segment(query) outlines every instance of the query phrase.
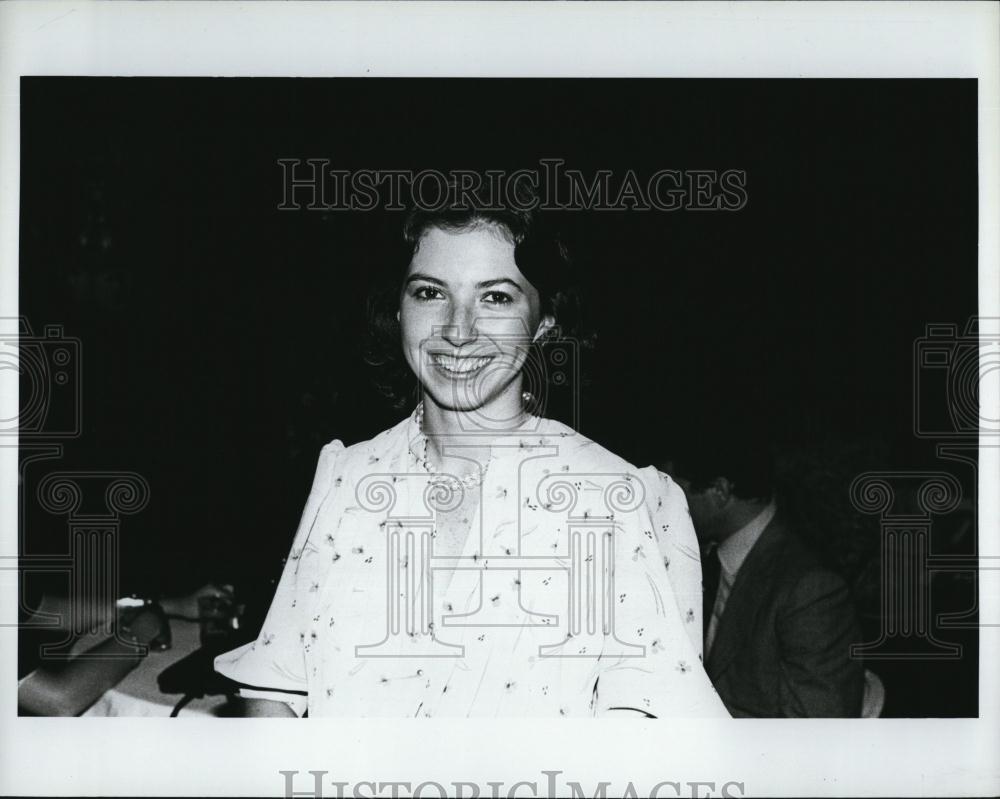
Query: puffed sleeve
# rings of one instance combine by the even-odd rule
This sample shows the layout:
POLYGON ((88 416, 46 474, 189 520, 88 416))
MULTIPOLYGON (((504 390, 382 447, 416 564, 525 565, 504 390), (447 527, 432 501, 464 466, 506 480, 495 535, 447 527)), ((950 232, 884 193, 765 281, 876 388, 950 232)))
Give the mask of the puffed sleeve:
POLYGON ((700 561, 683 491, 665 476, 652 469, 643 471, 642 477, 646 492, 645 505, 623 519, 614 533, 614 560, 611 596, 614 635, 605 637, 601 669, 594 690, 596 715, 627 709, 660 718, 725 717, 729 716, 701 663, 700 561))
POLYGON ((651 466, 640 471, 647 491, 646 502, 653 526, 653 530, 685 629, 699 657, 703 652, 702 583, 700 549, 683 489, 668 476, 651 466))
POLYGON ((241 684, 240 695, 246 698, 263 698, 286 702, 298 716, 303 716, 307 706, 307 683, 304 652, 298 632, 302 614, 307 613, 311 558, 306 556, 314 549, 314 527, 321 507, 333 488, 335 463, 345 446, 336 439, 324 447, 320 454, 313 484, 270 608, 256 640, 218 656, 215 660, 215 671, 241 684))

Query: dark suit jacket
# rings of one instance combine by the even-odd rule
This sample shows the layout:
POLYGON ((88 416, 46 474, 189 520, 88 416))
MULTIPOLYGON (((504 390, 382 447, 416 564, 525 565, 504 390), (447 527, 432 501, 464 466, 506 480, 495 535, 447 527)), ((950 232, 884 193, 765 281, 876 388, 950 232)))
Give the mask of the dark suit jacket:
POLYGON ((821 564, 788 529, 780 510, 753 547, 737 574, 705 665, 709 676, 733 717, 848 717, 860 715, 864 680, 862 663, 850 658, 849 645, 862 642, 847 584, 821 564))

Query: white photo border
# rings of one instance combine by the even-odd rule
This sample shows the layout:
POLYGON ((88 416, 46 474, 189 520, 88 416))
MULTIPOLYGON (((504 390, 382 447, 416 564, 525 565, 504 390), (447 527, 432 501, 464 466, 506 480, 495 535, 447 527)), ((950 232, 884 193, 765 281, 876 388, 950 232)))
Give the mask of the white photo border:
MULTIPOLYGON (((11 2, 0 5, 0 318, 18 316, 19 80, 21 75, 248 76, 854 77, 978 78, 980 317, 1000 317, 1000 161, 999 6, 990 2, 756 3, 525 3, 11 2)), ((571 725, 556 721, 451 721, 175 719, 40 719, 16 717, 16 629, 0 628, 0 794, 155 795, 285 795, 283 771, 297 771, 295 790, 311 789, 309 770, 326 771, 323 796, 336 796, 333 781, 480 782, 503 781, 503 795, 518 779, 544 783, 543 771, 561 771, 591 794, 600 781, 612 781, 615 794, 632 781, 640 795, 661 781, 715 783, 714 796, 732 782, 731 796, 996 795, 1000 790, 1000 698, 996 665, 1000 660, 1000 627, 983 627, 980 634, 980 719, 787 720, 662 723, 602 720, 571 725)), ((980 553, 1000 557, 1000 448, 981 448, 980 553)), ((17 553, 17 449, 0 446, 0 554, 17 553)), ((995 618, 1000 596, 996 576, 983 582, 982 602, 995 618)), ((16 572, 0 571, 0 603, 16 602, 16 572)), ((982 393, 983 408, 1000 408, 1000 397, 982 393)), ((4 412, 17 401, 8 389, 0 398, 4 412)))

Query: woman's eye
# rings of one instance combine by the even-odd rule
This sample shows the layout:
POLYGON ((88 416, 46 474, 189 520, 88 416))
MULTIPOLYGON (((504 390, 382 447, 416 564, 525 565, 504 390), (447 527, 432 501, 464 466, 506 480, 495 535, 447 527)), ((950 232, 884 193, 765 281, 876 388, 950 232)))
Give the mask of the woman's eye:
POLYGON ((513 301, 510 295, 501 291, 491 291, 484 295, 483 300, 490 304, 506 305, 513 301))
POLYGON ((440 290, 431 286, 422 286, 413 291, 413 297, 419 300, 430 300, 437 299, 442 296, 440 290))

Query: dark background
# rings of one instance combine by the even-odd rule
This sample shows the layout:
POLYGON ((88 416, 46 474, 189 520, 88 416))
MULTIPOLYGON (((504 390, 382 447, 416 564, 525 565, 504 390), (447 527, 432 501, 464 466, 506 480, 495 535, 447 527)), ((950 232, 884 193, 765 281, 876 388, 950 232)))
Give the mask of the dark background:
MULTIPOLYGON (((829 471, 821 483, 838 509, 827 521, 835 531, 850 478, 867 468, 944 468, 970 484, 971 474, 935 459, 932 444, 913 437, 913 346, 929 322, 964 323, 977 309, 976 83, 969 80, 473 80, 24 78, 21 97, 21 310, 36 330, 54 323, 82 341, 83 432, 68 444, 60 467, 139 471, 153 488, 150 508, 122 525, 125 582, 141 589, 183 591, 209 579, 236 581, 245 596, 266 605, 311 482, 319 447, 334 437, 353 444, 399 420, 371 386, 361 350, 365 288, 383 256, 388 214, 276 210, 283 192, 278 158, 327 158, 340 169, 538 168, 539 159, 557 157, 580 171, 745 169, 749 202, 740 212, 574 213, 566 217, 589 289, 588 313, 599 340, 584 356, 588 380, 582 389, 581 431, 639 465, 668 460, 674 436, 711 425, 715 414, 752 396, 765 410, 783 452, 829 471)), ((899 715, 975 715, 975 635, 970 633, 961 663, 880 665, 899 715)), ((40 550, 65 546, 65 523, 25 506, 28 541, 40 550)), ((877 542, 850 576, 874 625, 878 611, 863 578, 877 567, 877 542)), ((964 601, 967 585, 949 583, 934 594, 938 609, 964 601)))

